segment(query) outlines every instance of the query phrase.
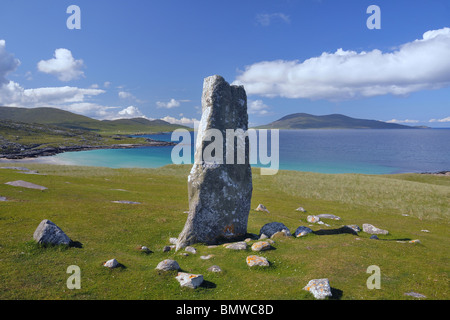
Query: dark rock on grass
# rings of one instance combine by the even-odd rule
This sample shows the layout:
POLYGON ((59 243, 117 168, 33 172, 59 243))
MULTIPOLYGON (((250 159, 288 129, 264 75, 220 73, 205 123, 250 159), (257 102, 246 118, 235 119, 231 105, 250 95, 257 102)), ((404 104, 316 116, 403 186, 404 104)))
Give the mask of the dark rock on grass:
POLYGON ((295 231, 294 235, 296 236, 294 237, 301 237, 313 232, 312 229, 309 228, 305 226, 299 226, 295 231))
POLYGON ((289 230, 283 223, 277 222, 272 222, 264 225, 260 230, 260 235, 265 234, 268 238, 272 237, 275 233, 279 232, 283 232, 283 229, 289 235, 290 235, 290 231, 289 230))
POLYGON ((36 242, 40 244, 63 245, 70 245, 72 241, 59 227, 49 220, 45 219, 39 225, 35 231, 33 237, 36 242))

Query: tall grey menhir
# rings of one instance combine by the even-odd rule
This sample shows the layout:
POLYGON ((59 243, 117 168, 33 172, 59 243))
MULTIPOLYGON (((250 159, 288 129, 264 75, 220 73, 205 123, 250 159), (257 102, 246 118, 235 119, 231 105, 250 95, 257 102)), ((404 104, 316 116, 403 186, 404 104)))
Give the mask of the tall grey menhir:
POLYGON ((204 79, 202 99, 202 115, 198 130, 195 154, 195 161, 188 178, 189 214, 183 230, 177 240, 177 250, 193 243, 201 243, 212 244, 242 238, 247 232, 248 215, 250 210, 252 191, 252 176, 249 158, 249 143, 246 135, 248 128, 247 100, 246 93, 243 86, 229 85, 221 76, 215 75, 204 79), (239 136, 230 138, 227 145, 227 128, 229 132, 244 133, 239 136), (211 148, 212 144, 218 148, 211 148), (212 130, 216 134, 211 134, 212 130))

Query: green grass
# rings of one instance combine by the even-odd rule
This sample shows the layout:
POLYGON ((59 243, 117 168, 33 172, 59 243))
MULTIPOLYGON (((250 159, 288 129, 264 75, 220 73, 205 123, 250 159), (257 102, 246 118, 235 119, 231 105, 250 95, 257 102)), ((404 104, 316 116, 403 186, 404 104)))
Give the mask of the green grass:
POLYGON ((414 299, 403 294, 412 291, 426 295, 428 299, 449 299, 449 252, 450 178, 413 174, 377 176, 350 174, 334 175, 281 171, 276 176, 261 176, 258 169, 254 169, 252 209, 262 202, 271 213, 250 211, 248 231, 257 234, 265 223, 275 221, 284 223, 293 233, 299 225, 309 225, 305 217, 309 214, 331 213, 342 217, 341 221, 324 221, 331 226, 313 225, 313 230, 338 228, 342 225, 370 223, 390 231, 389 235, 381 236, 379 241, 369 239, 370 235, 362 232, 357 236, 349 234, 318 235, 314 234, 301 238, 276 238, 275 250, 259 253, 270 261, 271 267, 252 269, 246 266, 245 259, 252 251, 231 251, 220 246, 210 249, 201 244, 196 245, 197 255, 180 256, 178 252, 161 252, 171 237, 177 237, 184 225, 188 208, 187 181, 190 166, 168 166, 158 169, 117 169, 27 164, 28 168, 37 170, 47 175, 25 175, 13 170, 0 169, 0 195, 11 200, 0 204, 0 299, 178 299, 182 300, 205 299, 314 299, 311 295, 302 289, 312 278, 328 278, 337 299, 414 299), (42 219, 50 219, 64 230, 71 239, 82 243, 82 248, 43 247, 34 243, 31 236, 42 219), (176 272, 163 273, 155 270, 157 263, 168 258, 176 259, 184 271, 204 274, 205 286, 194 290, 180 287, 175 278, 176 272), (71 264, 81 267, 81 290, 71 290, 66 287, 67 269, 71 264), (367 267, 377 264, 381 270, 381 289, 367 290, 367 267), (3 184, 14 180, 24 180, 48 187, 45 191, 18 188, 3 184), (102 262, 115 257, 125 268, 110 270, 102 266, 102 262), (220 265, 224 273, 210 273, 206 269, 214 264, 220 265), (399 243, 397 239, 420 239, 421 244, 399 243), (146 245, 154 253, 144 254, 136 249, 140 245, 146 245), (140 205, 116 204, 113 200, 138 201, 140 205), (200 260, 199 255, 214 254, 212 260, 200 260), (302 205, 309 213, 294 211, 302 205))

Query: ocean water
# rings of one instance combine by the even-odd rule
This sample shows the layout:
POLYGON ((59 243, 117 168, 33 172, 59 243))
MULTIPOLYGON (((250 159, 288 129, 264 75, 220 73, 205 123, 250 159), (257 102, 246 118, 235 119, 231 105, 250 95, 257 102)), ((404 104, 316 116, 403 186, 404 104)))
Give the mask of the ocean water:
MULTIPOLYGON (((346 173, 385 174, 409 172, 433 172, 450 170, 450 129, 375 129, 321 130, 279 130, 279 169, 326 173, 346 173)), ((69 164, 95 166, 101 166, 115 168, 156 168, 172 163, 171 154, 173 146, 164 147, 144 147, 132 149, 107 149, 65 153, 54 156, 56 160, 69 164)), ((167 141, 171 141, 171 134, 148 135, 149 138, 167 141)), ((258 162, 253 167, 268 167, 258 162)), ((193 160, 193 146, 191 146, 192 154, 193 160)))

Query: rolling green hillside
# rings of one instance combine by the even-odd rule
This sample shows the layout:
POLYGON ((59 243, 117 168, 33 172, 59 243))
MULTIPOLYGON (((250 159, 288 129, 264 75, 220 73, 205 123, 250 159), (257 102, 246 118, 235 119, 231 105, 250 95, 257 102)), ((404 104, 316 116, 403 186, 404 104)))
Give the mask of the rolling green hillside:
POLYGON ((260 129, 264 128, 267 129, 402 129, 413 128, 413 127, 373 120, 358 119, 338 114, 325 115, 321 116, 317 116, 305 113, 294 113, 286 116, 269 124, 257 127, 260 129))
POLYGON ((171 124, 162 120, 149 120, 142 118, 110 120, 98 120, 59 109, 53 108, 29 108, 7 107, 0 107, 0 120, 9 120, 18 122, 29 123, 49 124, 71 129, 77 129, 93 131, 104 134, 129 134, 150 133, 166 131, 172 131, 178 128, 188 128, 183 126, 171 124))

